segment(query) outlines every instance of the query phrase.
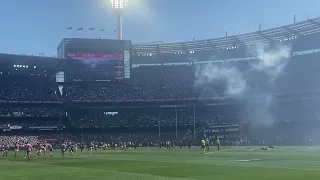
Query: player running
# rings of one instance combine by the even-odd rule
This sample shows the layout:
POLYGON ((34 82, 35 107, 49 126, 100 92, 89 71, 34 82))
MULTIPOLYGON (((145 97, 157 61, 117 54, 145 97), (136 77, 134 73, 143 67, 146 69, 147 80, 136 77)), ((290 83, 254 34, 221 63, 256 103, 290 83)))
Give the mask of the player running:
POLYGON ((1 148, 1 149, 3 152, 3 158, 7 158, 8 154, 9 146, 7 145, 3 145, 1 148))
POLYGON ((94 144, 92 142, 89 146, 89 151, 90 155, 91 155, 94 149, 94 144))
POLYGON ((175 141, 171 141, 170 144, 171 150, 174 151, 175 147, 175 141))
POLYGON ((75 153, 75 145, 73 143, 70 147, 70 153, 72 157, 75 153))
POLYGON ((201 141, 201 154, 204 154, 205 150, 205 146, 206 142, 203 138, 201 141))
POLYGON ((123 142, 122 147, 122 151, 126 151, 127 150, 127 146, 126 142, 123 142))
POLYGON ((171 145, 170 141, 167 141, 166 144, 166 150, 170 150, 170 143, 171 145))
POLYGON ((43 156, 46 156, 47 146, 47 144, 45 142, 42 146, 43 156))
POLYGON ((52 151, 53 153, 53 147, 49 142, 47 145, 47 150, 48 148, 50 157, 53 157, 52 151))
POLYGON ((206 139, 206 145, 205 143, 207 152, 209 152, 210 148, 210 144, 208 139, 206 139))
POLYGON ((181 151, 183 143, 181 139, 179 142, 179 148, 181 151))
POLYGON ((84 144, 82 142, 80 145, 80 152, 83 152, 84 148, 84 144))
POLYGON ((221 147, 220 142, 219 138, 218 137, 216 141, 217 150, 220 151, 220 145, 221 147))
POLYGON ((14 157, 15 159, 19 151, 19 146, 17 142, 15 146, 15 152, 14 157))
POLYGON ((27 158, 27 144, 29 143, 26 142, 23 147, 24 151, 24 158, 27 158))
POLYGON ((64 157, 66 149, 66 146, 63 142, 61 145, 61 153, 62 157, 64 157))
POLYGON ((26 155, 28 159, 29 162, 31 158, 32 145, 28 143, 26 145, 26 155))
POLYGON ((41 157, 42 150, 42 146, 43 145, 39 144, 37 146, 37 154, 36 152, 37 156, 37 157, 41 157))

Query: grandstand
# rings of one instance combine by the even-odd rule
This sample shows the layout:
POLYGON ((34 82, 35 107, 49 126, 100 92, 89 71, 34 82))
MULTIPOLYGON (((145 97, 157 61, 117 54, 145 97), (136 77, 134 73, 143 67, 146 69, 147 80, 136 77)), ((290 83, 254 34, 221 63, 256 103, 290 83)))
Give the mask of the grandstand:
MULTIPOLYGON (((177 137, 180 132, 191 132, 193 138, 200 136, 197 130, 207 125, 238 124, 247 123, 250 118, 244 115, 248 110, 243 101, 235 98, 226 93, 230 85, 222 81, 207 84, 206 87, 195 85, 197 68, 209 65, 220 67, 222 64, 238 68, 241 73, 246 72, 251 65, 259 62, 259 57, 249 52, 252 45, 267 43, 272 48, 281 45, 290 46, 289 61, 280 77, 270 84, 265 78, 247 80, 248 86, 255 89, 255 93, 260 93, 264 90, 277 101, 270 111, 276 121, 298 120, 299 116, 285 117, 289 114, 277 114, 275 108, 288 108, 287 101, 296 101, 295 105, 290 103, 290 107, 299 105, 298 100, 308 104, 319 103, 311 97, 318 97, 318 84, 316 77, 320 43, 320 17, 293 24, 266 30, 235 36, 180 43, 159 43, 130 45, 130 41, 122 41, 111 47, 108 40, 100 39, 63 39, 58 48, 58 53, 63 59, 16 55, 1 55, 1 97, 3 116, 14 116, 15 121, 11 121, 11 125, 22 125, 26 117, 58 115, 59 126, 51 126, 57 129, 61 127, 75 129, 80 128, 95 132, 98 128, 103 133, 105 128, 126 133, 126 129, 156 133, 161 137, 161 132, 173 132, 177 137), (68 54, 77 53, 83 56, 91 56, 87 53, 113 53, 122 52, 130 50, 131 78, 127 81, 112 81, 112 75, 106 79, 96 79, 101 77, 101 69, 79 70, 80 65, 71 60, 68 54)), ((317 116, 309 108, 296 106, 298 114, 308 114, 310 121, 317 116)), ((243 94, 248 98, 255 99, 249 94, 243 94)), ((5 119, 2 124, 6 126, 9 122, 5 119)), ((40 123, 32 127, 42 127, 40 123)))
MULTIPOLYGON (((272 145, 309 145, 312 138, 312 145, 319 145, 319 119, 320 115, 318 110, 320 93, 319 69, 320 45, 320 18, 314 18, 291 25, 234 36, 186 42, 172 43, 131 44, 130 41, 98 39, 63 39, 58 48, 58 58, 0 54, 0 129, 0 145, 6 144, 13 148, 17 142, 22 145, 27 141, 36 144, 48 140, 58 148, 62 143, 86 143, 111 142, 117 144, 125 142, 135 142, 138 146, 151 147, 163 147, 168 140, 184 146, 198 146, 201 139, 205 138, 213 142, 219 137, 223 145, 267 146, 272 145), (271 64, 263 64, 272 60, 271 64)), ((145 153, 153 153, 146 150, 145 153)))

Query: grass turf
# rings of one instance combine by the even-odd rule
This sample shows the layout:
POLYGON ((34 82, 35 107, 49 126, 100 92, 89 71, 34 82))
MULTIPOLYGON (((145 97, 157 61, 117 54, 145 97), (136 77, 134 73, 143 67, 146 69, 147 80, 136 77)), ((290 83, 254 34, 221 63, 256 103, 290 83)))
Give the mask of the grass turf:
POLYGON ((21 155, 13 159, 14 152, 9 152, 9 157, 0 159, 0 179, 3 180, 62 180, 85 179, 96 180, 101 179, 124 180, 138 179, 141 180, 164 180, 187 179, 210 180, 214 179, 229 180, 233 179, 242 180, 270 180, 277 179, 281 180, 316 179, 320 178, 320 147, 281 147, 265 151, 259 150, 255 147, 224 147, 220 152, 212 151, 202 155, 199 148, 186 149, 170 151, 157 148, 142 148, 125 152, 113 151, 96 152, 90 156, 88 150, 71 157, 67 152, 65 157, 61 157, 59 150, 54 152, 54 157, 45 157, 37 158, 33 157, 31 161, 27 161, 21 155))

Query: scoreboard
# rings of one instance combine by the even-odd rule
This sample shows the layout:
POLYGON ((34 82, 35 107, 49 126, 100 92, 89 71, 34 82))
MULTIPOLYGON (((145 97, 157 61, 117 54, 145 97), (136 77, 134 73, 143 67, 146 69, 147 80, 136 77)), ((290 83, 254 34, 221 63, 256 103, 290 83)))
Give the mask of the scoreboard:
POLYGON ((68 73, 67 77, 69 80, 82 81, 108 81, 128 79, 130 78, 131 65, 130 58, 130 53, 131 41, 120 40, 98 39, 87 39, 73 38, 69 39, 63 39, 57 48, 59 57, 68 58, 67 65, 68 73))

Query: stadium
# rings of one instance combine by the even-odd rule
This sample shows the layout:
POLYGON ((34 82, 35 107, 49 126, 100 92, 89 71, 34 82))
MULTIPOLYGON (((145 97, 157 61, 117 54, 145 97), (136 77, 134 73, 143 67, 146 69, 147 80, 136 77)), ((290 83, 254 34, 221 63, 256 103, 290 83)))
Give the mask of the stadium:
POLYGON ((0 112, 1 180, 26 179, 41 179, 45 180, 62 179, 156 179, 288 179, 292 180, 304 178, 317 179, 320 175, 320 130, 319 111, 320 83, 318 79, 320 62, 320 17, 270 29, 257 31, 233 36, 184 42, 132 44, 130 40, 122 40, 122 20, 119 14, 118 39, 63 38, 57 47, 57 57, 30 56, 24 55, 0 54, 0 112))

